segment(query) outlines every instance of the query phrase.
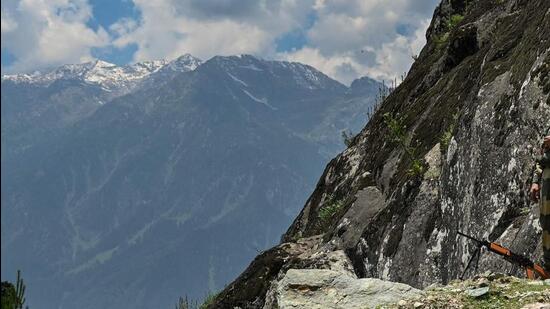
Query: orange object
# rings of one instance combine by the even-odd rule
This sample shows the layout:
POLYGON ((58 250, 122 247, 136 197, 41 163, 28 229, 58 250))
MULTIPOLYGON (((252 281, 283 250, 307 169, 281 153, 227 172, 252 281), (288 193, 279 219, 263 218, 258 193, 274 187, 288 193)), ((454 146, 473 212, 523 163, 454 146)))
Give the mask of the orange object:
POLYGON ((510 256, 510 250, 495 243, 490 243, 490 248, 489 246, 490 251, 492 251, 499 254, 507 256, 510 256))
POLYGON ((504 257, 504 259, 525 269, 527 278, 532 280, 536 278, 537 276, 544 280, 546 279, 550 279, 550 274, 546 272, 544 268, 537 264, 533 262, 527 257, 513 252, 509 249, 501 245, 496 243, 483 240, 479 240, 473 237, 463 233, 459 231, 458 234, 471 240, 477 243, 478 248, 474 254, 470 259, 467 265, 462 274, 461 279, 463 278, 466 272, 475 258, 477 257, 476 266, 477 271, 477 264, 482 247, 486 247, 490 251, 504 257))

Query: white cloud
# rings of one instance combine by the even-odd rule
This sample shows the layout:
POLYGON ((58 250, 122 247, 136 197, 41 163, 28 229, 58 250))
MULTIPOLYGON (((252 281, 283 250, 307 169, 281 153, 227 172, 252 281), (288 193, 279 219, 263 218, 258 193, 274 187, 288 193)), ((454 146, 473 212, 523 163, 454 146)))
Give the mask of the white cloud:
POLYGON ((412 55, 417 54, 424 43, 424 34, 437 0, 318 0, 314 1, 282 0, 277 1, 227 0, 223 1, 215 0, 133 0, 142 15, 141 20, 134 22, 138 25, 118 36, 114 45, 121 47, 132 43, 137 44, 138 50, 134 56, 137 61, 155 58, 173 58, 184 53, 190 53, 204 59, 217 55, 249 53, 268 58, 276 58, 306 63, 347 84, 357 77, 366 75, 379 79, 391 79, 406 72, 412 62, 412 55), (276 53, 275 40, 286 33, 295 29, 305 30, 307 42, 301 49, 288 52, 276 53), (308 15, 312 13, 317 17, 311 29, 303 29, 308 15))
POLYGON ((367 76, 379 80, 391 80, 399 77, 407 72, 412 62, 412 56, 418 54, 425 43, 425 31, 429 24, 429 20, 425 20, 417 29, 412 36, 408 37, 401 35, 396 35, 394 39, 375 48, 367 45, 363 46, 359 51, 353 49, 324 54, 324 50, 318 46, 317 48, 307 46, 301 49, 290 52, 279 53, 278 57, 285 60, 305 63, 313 66, 331 77, 349 85, 356 77, 367 76), (367 60, 361 60, 362 55, 366 55, 367 60))
MULTIPOLYGON (((224 55, 248 53, 267 57, 274 55, 275 47, 274 41, 277 37, 302 25, 311 7, 312 1, 296 0, 262 1, 239 1, 233 0, 221 1, 205 0, 201 1, 193 0, 178 1, 172 0, 134 0, 135 5, 141 13, 141 17, 135 28, 122 34, 117 30, 114 46, 122 47, 129 44, 135 44, 139 47, 133 59, 137 61, 155 58, 174 58, 185 53, 190 53, 201 58, 206 59, 216 55, 224 55)), ((129 28, 121 24, 115 27, 125 29, 129 28)))
POLYGON ((347 84, 357 77, 366 75, 378 79, 391 79, 406 72, 412 62, 412 55, 417 54, 424 43, 424 34, 435 6, 439 0, 192 0, 132 0, 139 14, 137 18, 122 18, 108 27, 108 32, 101 28, 94 30, 86 25, 92 16, 92 9, 86 0, 20 0, 2 8, 2 44, 18 59, 9 69, 13 71, 23 71, 68 63, 81 62, 92 58, 91 52, 92 48, 122 48, 134 43, 138 48, 133 57, 135 61, 149 60, 162 58, 171 59, 188 52, 205 60, 215 55, 226 55, 248 53, 263 57, 297 61, 309 64, 347 84), (276 43, 285 34, 297 30, 305 35, 305 45, 297 50, 278 53, 276 43), (311 16, 316 16, 312 25, 311 16))
POLYGON ((109 30, 117 37, 122 37, 132 32, 136 29, 138 25, 136 21, 134 19, 128 18, 121 18, 116 22, 109 26, 109 30))
POLYGON ((304 47, 298 50, 290 52, 279 53, 278 57, 284 60, 304 63, 312 66, 333 78, 345 83, 349 83, 355 78, 359 76, 358 70, 361 70, 361 66, 356 63, 351 55, 348 53, 337 54, 330 57, 324 56, 318 48, 304 47))
POLYGON ((7 33, 14 31, 17 27, 17 23, 6 9, 2 9, 1 12, 1 30, 2 34, 7 33))
POLYGON ((109 44, 109 36, 103 28, 99 27, 97 31, 91 29, 85 24, 92 16, 91 8, 85 0, 22 0, 11 7, 3 8, 2 15, 2 48, 5 48, 16 57, 16 61, 5 70, 19 72, 39 69, 69 63, 77 63, 92 59, 91 52, 92 47, 102 47, 109 44))
POLYGON ((308 44, 300 50, 278 54, 280 58, 304 62, 320 69, 330 76, 348 84, 355 78, 366 75, 378 79, 390 80, 401 75, 408 70, 412 62, 412 55, 417 54, 425 43, 425 33, 437 0, 396 0, 392 1, 378 0, 317 0, 315 7, 318 18, 314 25, 307 32, 308 44))
POLYGON ((413 35, 408 37, 400 35, 396 36, 394 40, 390 42, 382 44, 376 53, 376 65, 372 67, 366 67, 367 75, 369 75, 381 79, 389 79, 397 77, 407 72, 412 62, 413 55, 417 55, 425 44, 425 31, 428 27, 430 22, 427 18, 423 23, 421 23, 413 35))

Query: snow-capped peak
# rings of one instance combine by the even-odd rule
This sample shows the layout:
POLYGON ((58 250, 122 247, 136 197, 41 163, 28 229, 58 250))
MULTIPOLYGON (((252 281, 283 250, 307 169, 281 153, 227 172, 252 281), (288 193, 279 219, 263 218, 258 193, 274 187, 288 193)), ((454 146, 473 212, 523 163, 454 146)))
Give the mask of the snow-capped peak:
POLYGON ((99 60, 99 59, 93 62, 92 61, 94 69, 95 68, 108 68, 116 66, 117 65, 101 60, 99 60))
POLYGON ((201 64, 200 60, 188 54, 186 54, 172 61, 163 60, 145 61, 127 65, 119 66, 99 59, 94 61, 80 64, 68 64, 46 72, 37 72, 30 74, 2 75, 2 81, 9 80, 16 82, 34 83, 48 85, 57 80, 64 79, 75 79, 100 86, 107 90, 122 89, 127 89, 155 72, 162 70, 167 70, 175 72, 184 72, 193 70, 201 64))
POLYGON ((180 72, 191 71, 197 68, 202 62, 201 60, 189 54, 185 54, 168 63, 167 65, 171 70, 180 72))
POLYGON ((254 79, 251 74, 255 74, 254 72, 268 71, 273 77, 278 78, 284 77, 288 80, 293 79, 295 83, 305 88, 312 89, 318 89, 332 87, 345 88, 345 86, 333 80, 321 72, 308 65, 297 62, 293 62, 270 60, 261 59, 252 55, 244 54, 232 56, 216 56, 207 61, 219 67, 227 73, 234 80, 239 79, 240 83, 248 81, 246 77, 254 79))

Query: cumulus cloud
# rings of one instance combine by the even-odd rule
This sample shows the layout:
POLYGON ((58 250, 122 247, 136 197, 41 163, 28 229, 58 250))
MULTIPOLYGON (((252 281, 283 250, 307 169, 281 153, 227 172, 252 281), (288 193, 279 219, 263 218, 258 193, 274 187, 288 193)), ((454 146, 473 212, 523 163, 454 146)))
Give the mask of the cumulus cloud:
POLYGON ((94 31, 85 24, 92 16, 91 8, 85 0, 22 0, 17 3, 6 4, 2 11, 2 48, 7 50, 16 57, 16 61, 5 69, 9 71, 21 72, 39 69, 69 63, 77 63, 92 59, 91 48, 109 45, 109 34, 101 27, 94 31))
POLYGON ((319 18, 307 32, 308 45, 300 50, 282 53, 278 56, 284 59, 304 62, 320 69, 332 77, 348 84, 356 77, 365 75, 378 79, 390 80, 401 75, 408 70, 412 61, 412 55, 417 54, 425 43, 425 32, 429 24, 432 12, 436 4, 437 0, 396 0, 392 1, 376 0, 318 0, 314 7, 319 18))
MULTIPOLYGON (((174 58, 182 54, 187 53, 206 59, 216 55, 224 55, 248 53, 268 57, 274 54, 275 48, 274 42, 280 35, 297 28, 303 24, 314 1, 304 0, 275 0, 271 1, 233 0, 185 0, 181 1, 169 0, 134 0, 134 4, 141 13, 140 19, 134 21, 137 26, 122 34, 118 30, 114 44, 119 48, 133 43, 139 47, 133 58, 138 61, 154 58, 174 58)), ((115 29, 128 29, 129 27, 116 24, 115 29)), ((122 23, 128 23, 127 19, 122 23)))
POLYGON ((310 0, 283 0, 263 1, 241 0, 133 0, 142 14, 141 19, 133 22, 138 25, 118 36, 114 44, 120 47, 134 43, 139 47, 134 57, 137 61, 155 58, 173 58, 184 53, 190 53, 204 59, 217 55, 248 53, 266 57, 306 63, 347 84, 357 77, 367 75, 377 79, 392 79, 406 72, 412 62, 412 55, 417 54, 425 41, 424 35, 437 0, 310 0), (291 51, 276 52, 276 41, 286 33, 301 30, 305 38, 305 45, 291 51), (316 20, 308 26, 308 17, 314 15, 316 20))
POLYGON ((1 32, 2 34, 7 33, 14 31, 17 27, 17 23, 6 9, 2 9, 1 12, 1 32))
POLYGON ((103 48, 116 51, 131 45, 136 47, 133 60, 172 59, 188 52, 204 60, 216 55, 251 54, 263 57, 303 62, 311 65, 344 83, 348 84, 355 78, 366 75, 378 79, 391 79, 406 72, 412 62, 412 55, 417 54, 424 43, 424 34, 436 4, 439 0, 203 0, 132 0, 138 15, 134 17, 125 17, 112 24, 92 30, 86 23, 92 18, 92 9, 86 0, 21 0, 2 7, 2 46, 18 59, 8 68, 17 72, 91 59, 93 48, 103 48), (297 33, 300 37, 297 49, 283 51, 277 46, 287 35, 297 33))

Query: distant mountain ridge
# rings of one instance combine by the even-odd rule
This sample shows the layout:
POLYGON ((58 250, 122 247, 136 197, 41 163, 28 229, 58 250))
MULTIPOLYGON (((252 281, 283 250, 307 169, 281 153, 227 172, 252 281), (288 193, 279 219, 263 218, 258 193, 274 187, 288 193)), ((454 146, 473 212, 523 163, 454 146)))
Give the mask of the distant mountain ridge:
POLYGON ((344 147, 340 134, 342 130, 358 131, 366 121, 366 111, 373 105, 380 83, 359 83, 354 91, 312 67, 298 63, 264 60, 248 55, 215 57, 203 62, 189 55, 175 62, 138 64, 121 68, 100 62, 62 67, 39 75, 2 78, 2 274, 8 274, 19 268, 24 270, 29 290, 29 305, 44 308, 169 308, 182 294, 201 299, 206 291, 220 289, 238 274, 256 253, 276 243, 313 188, 318 174, 329 159, 344 147))
POLYGON ((70 64, 61 66, 52 70, 48 70, 43 72, 38 71, 30 74, 24 74, 2 75, 2 82, 7 81, 11 81, 17 83, 27 83, 43 85, 48 85, 58 80, 65 79, 76 79, 85 82, 98 85, 109 91, 130 86, 156 72, 164 72, 168 71, 175 72, 183 72, 192 71, 202 63, 201 59, 196 58, 189 54, 185 54, 172 61, 162 60, 147 61, 121 66, 101 60, 97 60, 80 64, 70 64))

